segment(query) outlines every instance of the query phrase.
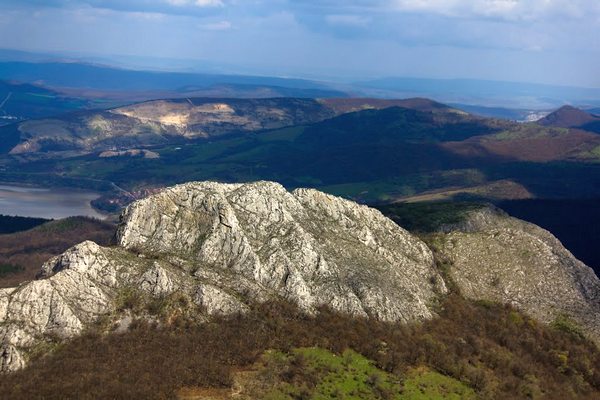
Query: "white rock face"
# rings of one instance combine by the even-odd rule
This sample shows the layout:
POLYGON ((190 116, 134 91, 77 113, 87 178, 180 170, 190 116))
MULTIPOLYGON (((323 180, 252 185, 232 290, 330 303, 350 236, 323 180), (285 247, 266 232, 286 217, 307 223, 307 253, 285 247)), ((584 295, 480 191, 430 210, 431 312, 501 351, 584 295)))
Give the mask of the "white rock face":
POLYGON ((600 343, 600 281, 593 270, 578 260, 549 232, 537 226, 493 210, 486 209, 472 213, 466 221, 442 239, 441 253, 451 261, 450 276, 467 298, 489 300, 511 304, 543 322, 551 322, 560 316, 567 316, 580 325, 591 338, 600 343))
POLYGON ((250 302, 281 298, 291 300, 310 313, 325 304, 341 312, 393 321, 410 321, 433 317, 430 306, 447 290, 435 267, 432 254, 425 244, 383 216, 379 211, 312 190, 300 189, 290 193, 276 183, 226 184, 204 182, 179 185, 131 205, 124 211, 118 233, 119 247, 103 248, 92 242, 85 242, 50 260, 42 267, 40 280, 27 283, 16 288, 0 290, 0 371, 10 371, 22 368, 32 347, 49 338, 66 338, 78 335, 101 315, 115 315, 121 293, 132 288, 150 298, 164 298, 174 293, 185 295, 207 315, 229 314, 244 311, 250 302))
MULTIPOLYGON (((9 289, 0 289, 0 372, 14 371, 25 366, 31 351, 41 342, 77 336, 102 316, 111 317, 118 331, 124 331, 135 318, 150 316, 144 311, 122 308, 125 296, 136 294, 149 304, 154 300, 180 299, 180 305, 201 318, 244 312, 250 303, 280 298, 290 300, 309 313, 324 305, 348 314, 402 322, 432 318, 431 307, 447 289, 435 266, 432 253, 426 245, 374 209, 313 190, 301 189, 289 192, 277 183, 226 184, 198 182, 175 186, 131 205, 124 211, 117 235, 119 245, 108 249, 87 240, 42 265, 40 279, 9 289)), ((538 227, 490 210, 472 212, 466 221, 439 234, 436 247, 440 255, 450 262, 449 275, 466 297, 511 303, 540 320, 549 322, 562 314, 572 318, 593 338, 600 341, 600 281, 590 269, 576 259, 549 233, 538 227)))
POLYGON ((308 312, 325 303, 340 311, 358 315, 368 315, 385 320, 409 321, 433 316, 427 305, 440 293, 446 292, 443 281, 434 268, 432 254, 424 243, 412 236, 375 210, 313 190, 301 189, 289 193, 279 184, 268 182, 248 184, 221 184, 206 182, 180 185, 129 206, 122 215, 123 222, 118 232, 119 243, 123 248, 165 256, 174 255, 193 261, 195 276, 210 280, 209 274, 218 277, 215 286, 224 286, 243 297, 260 298, 274 294, 295 302, 308 312), (223 273, 237 277, 231 282, 224 282, 223 273), (242 291, 237 287, 243 280, 242 291))

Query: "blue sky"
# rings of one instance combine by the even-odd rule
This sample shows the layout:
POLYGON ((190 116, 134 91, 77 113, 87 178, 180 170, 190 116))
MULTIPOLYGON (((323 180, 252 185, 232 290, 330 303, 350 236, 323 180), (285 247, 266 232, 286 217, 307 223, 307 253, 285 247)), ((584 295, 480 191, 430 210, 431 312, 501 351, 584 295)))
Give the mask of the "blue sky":
POLYGON ((0 5, 0 47, 21 50, 94 54, 99 56, 124 55, 188 60, 180 64, 227 72, 348 80, 394 76, 507 80, 596 87, 600 87, 600 0, 298 0, 44 0, 1 0, 0 5))

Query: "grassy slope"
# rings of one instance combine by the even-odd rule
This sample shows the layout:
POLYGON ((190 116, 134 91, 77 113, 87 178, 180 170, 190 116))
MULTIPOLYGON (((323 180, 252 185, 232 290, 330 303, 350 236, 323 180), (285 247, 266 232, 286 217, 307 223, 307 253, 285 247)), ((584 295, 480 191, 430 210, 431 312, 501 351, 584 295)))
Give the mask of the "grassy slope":
POLYGON ((51 221, 29 230, 10 234, 0 235, 0 287, 12 287, 24 281, 33 279, 43 263, 52 256, 60 254, 70 247, 85 240, 92 240, 102 245, 110 244, 115 231, 114 225, 89 218, 81 217, 71 217, 61 220, 51 221))
POLYGON ((283 400, 300 398, 323 399, 339 398, 351 400, 389 399, 406 400, 429 399, 462 399, 467 400, 476 398, 474 390, 458 380, 448 377, 424 367, 410 369, 401 377, 384 371, 376 367, 372 361, 350 349, 344 351, 339 355, 321 348, 312 347, 308 348, 296 348, 289 352, 267 351, 249 372, 237 375, 242 391, 237 395, 246 398, 256 398, 274 400, 283 400))
POLYGON ((455 153, 474 158, 484 158, 495 157, 510 160, 537 162, 543 162, 563 160, 577 160, 598 161, 594 156, 593 150, 600 145, 600 135, 580 130, 551 127, 543 127, 533 123, 511 126, 502 132, 490 135, 473 137, 463 141, 457 141, 444 144, 445 148, 455 153))

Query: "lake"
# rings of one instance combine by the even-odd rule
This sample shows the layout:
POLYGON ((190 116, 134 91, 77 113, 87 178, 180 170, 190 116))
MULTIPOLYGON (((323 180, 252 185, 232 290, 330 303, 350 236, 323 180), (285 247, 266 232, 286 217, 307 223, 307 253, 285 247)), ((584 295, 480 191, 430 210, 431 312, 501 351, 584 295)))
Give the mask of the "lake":
POLYGON ((59 188, 46 188, 12 185, 0 185, 0 214, 33 217, 58 219, 70 216, 89 216, 99 218, 105 217, 91 208, 90 201, 100 197, 98 193, 82 190, 59 188))

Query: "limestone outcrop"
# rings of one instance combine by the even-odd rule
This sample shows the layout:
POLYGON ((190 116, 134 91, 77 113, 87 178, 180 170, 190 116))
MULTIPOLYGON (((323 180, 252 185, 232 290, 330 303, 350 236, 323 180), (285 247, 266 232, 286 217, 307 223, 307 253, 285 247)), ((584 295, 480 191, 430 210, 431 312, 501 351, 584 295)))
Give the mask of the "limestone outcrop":
POLYGON ((301 188, 290 193, 277 183, 225 184, 204 182, 179 185, 132 204, 125 210, 117 233, 118 245, 109 249, 91 242, 84 242, 45 263, 40 273, 40 279, 14 288, 0 290, 0 333, 2 372, 22 368, 33 348, 45 341, 72 337, 79 334, 101 317, 111 316, 118 321, 125 293, 137 292, 149 299, 165 298, 175 293, 184 297, 204 316, 242 312, 252 302, 281 298, 294 302, 309 313, 324 305, 345 313, 391 321, 412 321, 433 317, 432 307, 439 295, 447 292, 444 282, 434 264, 433 255, 426 245, 374 209, 313 190, 301 188))
POLYGON ((214 316, 245 312, 253 303, 281 299, 292 302, 308 313, 315 313, 322 305, 353 316, 371 317, 386 321, 411 322, 435 317, 435 308, 450 282, 467 298, 510 303, 543 322, 568 318, 591 338, 600 342, 600 281, 593 271, 568 252, 554 236, 539 227, 511 217, 491 207, 471 211, 460 224, 444 227, 429 241, 438 259, 426 244, 374 209, 311 189, 298 189, 290 192, 277 183, 226 184, 210 182, 193 182, 172 187, 131 204, 123 211, 116 235, 118 245, 105 248, 87 240, 46 262, 41 268, 38 279, 10 289, 0 289, 0 373, 23 368, 32 354, 47 348, 47 344, 74 337, 96 326, 122 333, 134 319, 142 318, 166 324, 173 315, 183 315, 205 321, 214 316))
POLYGON ((600 342, 600 281, 593 270, 578 260, 549 232, 533 224, 511 217, 499 210, 490 208, 473 211, 461 224, 443 229, 450 232, 439 236, 439 252, 450 262, 449 275, 465 297, 478 300, 487 300, 511 304, 541 321, 550 323, 560 318, 569 318, 593 339, 600 342))

